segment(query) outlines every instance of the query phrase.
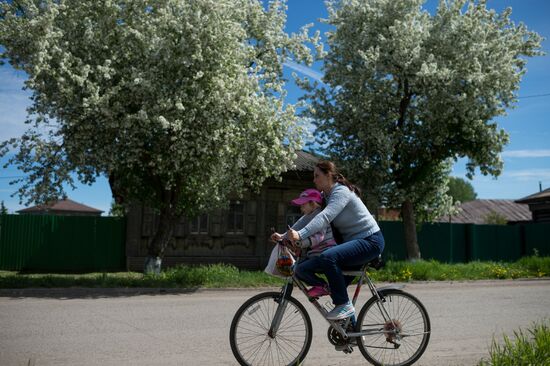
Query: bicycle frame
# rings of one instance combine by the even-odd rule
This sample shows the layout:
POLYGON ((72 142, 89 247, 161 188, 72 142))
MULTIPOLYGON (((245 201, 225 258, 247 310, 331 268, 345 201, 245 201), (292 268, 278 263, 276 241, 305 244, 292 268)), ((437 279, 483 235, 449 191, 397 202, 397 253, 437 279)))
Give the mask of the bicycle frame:
MULTIPOLYGON (((343 274, 349 276, 360 276, 353 296, 352 303, 355 307, 363 283, 366 282, 373 296, 379 298, 377 304, 385 322, 391 322, 394 330, 378 330, 371 330, 360 332, 347 332, 346 330, 350 323, 355 320, 351 318, 346 318, 343 324, 338 320, 330 320, 325 318, 328 312, 323 305, 320 304, 317 298, 312 298, 307 295, 307 289, 304 283, 294 276, 288 278, 286 283, 281 290, 281 295, 278 300, 279 304, 269 330, 268 333, 270 337, 274 338, 278 329, 287 304, 288 299, 292 293, 294 285, 298 287, 321 314, 326 321, 345 339, 378 334, 385 334, 394 333, 398 341, 402 336, 394 329, 397 329, 393 319, 391 319, 383 304, 380 294, 381 289, 377 289, 367 273, 368 265, 364 265, 360 271, 343 271, 343 274)), ((401 288, 405 286, 389 286, 382 289, 393 288, 401 288)))

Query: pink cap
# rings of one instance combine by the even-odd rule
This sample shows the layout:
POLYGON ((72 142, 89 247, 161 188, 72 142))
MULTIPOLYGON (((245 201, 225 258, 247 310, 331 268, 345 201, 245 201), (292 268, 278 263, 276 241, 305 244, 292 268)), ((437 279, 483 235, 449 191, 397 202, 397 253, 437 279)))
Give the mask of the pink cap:
POLYGON ((321 194, 318 190, 314 189, 307 189, 301 193, 299 197, 291 201, 291 204, 298 206, 300 206, 308 202, 316 202, 320 204, 322 204, 322 198, 321 194))

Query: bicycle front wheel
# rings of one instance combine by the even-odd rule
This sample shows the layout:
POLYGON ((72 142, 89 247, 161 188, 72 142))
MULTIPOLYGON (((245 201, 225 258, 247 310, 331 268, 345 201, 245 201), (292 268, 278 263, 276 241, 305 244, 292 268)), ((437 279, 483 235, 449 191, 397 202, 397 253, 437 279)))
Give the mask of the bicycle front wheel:
POLYGON ((402 366, 411 365, 419 359, 427 347, 430 336, 430 321, 426 309, 416 297, 397 289, 390 289, 380 291, 382 302, 376 296, 368 300, 361 310, 357 319, 356 332, 369 333, 358 338, 358 347, 365 358, 376 366, 402 366))
POLYGON ((297 365, 304 359, 310 347, 312 339, 312 327, 310 318, 302 304, 292 297, 287 300, 286 307, 275 336, 270 336, 269 331, 279 304, 281 294, 277 292, 267 292, 256 295, 245 302, 238 310, 233 319, 230 330, 230 344, 233 353, 240 365, 248 366, 271 365, 297 365))

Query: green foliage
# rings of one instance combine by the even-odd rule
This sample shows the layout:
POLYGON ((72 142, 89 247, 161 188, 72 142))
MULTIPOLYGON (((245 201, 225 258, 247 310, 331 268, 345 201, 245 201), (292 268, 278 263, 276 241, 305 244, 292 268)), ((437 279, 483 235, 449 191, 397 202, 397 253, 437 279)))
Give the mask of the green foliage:
POLYGON ((481 360, 478 366, 547 366, 550 359, 550 323, 547 319, 539 323, 535 323, 526 331, 520 330, 514 332, 513 340, 505 334, 503 337, 503 342, 497 342, 494 338, 491 347, 489 360, 481 360))
POLYGON ((73 184, 72 171, 82 183, 91 184, 100 175, 109 177, 112 189, 127 201, 141 201, 153 208, 168 208, 173 213, 190 215, 226 204, 229 195, 260 187, 267 177, 278 176, 292 165, 301 142, 302 128, 295 115, 294 106, 284 104, 282 68, 288 58, 307 63, 313 61, 304 42, 310 41, 306 27, 301 33, 290 36, 284 32, 286 18, 284 1, 272 1, 266 10, 260 1, 238 0, 87 1, 22 0, 0 3, 0 43, 5 48, 0 56, 29 75, 25 86, 33 92, 29 118, 32 127, 21 137, 0 144, 0 156, 7 152, 10 145, 16 153, 8 162, 25 172, 19 195, 29 201, 43 202, 62 195, 64 183, 73 184))
POLYGON ((127 206, 123 204, 119 204, 117 203, 113 200, 111 203, 110 211, 109 212, 109 216, 120 217, 125 217, 127 213, 127 206))
POLYGON ((0 215, 7 215, 8 213, 8 211, 5 205, 3 199, 0 203, 0 215))
POLYGON ((486 215, 483 220, 484 224, 495 225, 506 225, 508 221, 506 217, 503 215, 499 213, 492 211, 486 215))
POLYGON ((308 37, 308 26, 297 34, 289 35, 285 32, 286 8, 284 1, 271 1, 266 9, 260 0, 137 0, 131 1, 22 0, 0 3, 0 44, 5 48, 0 57, 28 74, 26 85, 33 93, 29 116, 31 127, 23 136, 0 143, 0 158, 10 150, 16 153, 7 161, 24 172, 18 192, 20 200, 43 203, 62 195, 65 186, 74 186, 74 172, 82 183, 92 184, 98 176, 107 176, 117 202, 140 202, 160 212, 159 226, 148 246, 149 258, 162 257, 178 216, 191 216, 227 205, 230 196, 240 196, 247 190, 258 190, 268 177, 279 177, 293 165, 296 157, 295 151, 301 147, 304 128, 295 113, 295 106, 285 104, 283 63, 290 59, 308 64, 313 61, 306 43, 317 43, 318 36, 308 37))
POLYGON ((314 85, 303 79, 301 84, 309 93, 311 107, 306 113, 316 122, 318 137, 326 148, 324 152, 340 162, 350 176, 387 207, 399 207, 407 200, 412 201, 419 220, 426 220, 448 213, 452 206, 447 190, 448 175, 453 162, 460 157, 468 157, 467 172, 471 177, 478 166, 483 175, 500 175, 502 168, 501 152, 509 137, 494 121, 515 103, 520 81, 525 72, 526 57, 541 55, 541 36, 510 20, 510 10, 499 13, 486 8, 486 1, 440 1, 437 12, 433 15, 422 9, 423 0, 379 0, 365 1, 341 0, 329 3, 329 24, 334 27, 328 34, 328 52, 324 56, 324 85, 314 85))
POLYGON ((413 262, 403 261, 388 261, 383 269, 379 271, 372 271, 371 276, 378 281, 384 281, 399 282, 412 280, 416 280, 420 281, 427 280, 439 281, 444 280, 469 280, 492 279, 538 278, 550 276, 550 257, 525 257, 514 263, 494 262, 481 262, 477 261, 466 263, 451 264, 443 263, 433 260, 426 261, 422 260, 413 262))
POLYGON ((465 202, 475 200, 477 196, 472 185, 472 184, 461 178, 457 177, 450 177, 448 184, 448 190, 447 194, 452 198, 453 202, 465 202))
MULTIPOLYGON (((131 272, 108 273, 72 274, 29 274, 5 271, 0 271, 0 288, 59 287, 69 287, 73 286, 109 288, 120 287, 145 287, 190 288, 201 287, 214 288, 278 286, 283 283, 281 279, 268 275, 262 271, 252 271, 240 270, 231 265, 221 264, 213 265, 189 266, 184 265, 167 269, 159 274, 146 274, 131 272)), ((459 264, 447 264, 432 260, 411 262, 401 261, 388 261, 383 269, 370 272, 371 277, 376 281, 404 282, 413 280, 424 281, 499 279, 530 278, 550 277, 550 257, 534 257, 525 257, 514 263, 478 262, 459 264)))
POLYGON ((530 273, 534 273, 538 277, 544 277, 550 276, 550 259, 547 257, 540 257, 537 255, 533 255, 535 256, 525 257, 521 258, 517 263, 517 267, 523 268, 530 273))
POLYGON ((179 266, 167 269, 159 274, 145 274, 133 272, 77 274, 29 274, 4 271, 0 271, 0 288, 18 288, 41 287, 49 288, 60 287, 70 287, 74 286, 98 288, 133 287, 195 288, 200 287, 216 288, 243 287, 274 286, 282 285, 282 280, 262 272, 242 271, 231 265, 217 264, 213 265, 189 266, 179 266))

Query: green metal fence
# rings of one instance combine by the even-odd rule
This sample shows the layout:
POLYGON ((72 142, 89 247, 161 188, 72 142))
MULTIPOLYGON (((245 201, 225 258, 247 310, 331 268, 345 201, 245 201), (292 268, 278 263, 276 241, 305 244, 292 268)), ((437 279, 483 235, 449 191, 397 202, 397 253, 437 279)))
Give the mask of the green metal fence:
MULTIPOLYGON (((0 215, 0 270, 73 271, 77 272, 122 270, 126 268, 125 247, 125 219, 108 217, 11 215, 0 215)), ((421 225, 418 231, 418 240, 423 258, 452 263, 477 260, 514 261, 525 255, 532 255, 536 252, 542 256, 550 256, 550 224, 534 223, 508 226, 435 223, 421 225)), ((387 244, 383 256, 387 259, 402 260, 406 258, 406 253, 402 222, 379 222, 387 244)))
POLYGON ((76 271, 91 271, 120 270, 125 269, 125 222, 124 218, 102 217, 27 215, 0 215, 0 270, 7 270, 76 271))
MULTIPOLYGON (((535 252, 542 256, 550 256, 550 223, 535 223, 512 225, 482 225, 438 223, 425 223, 418 229, 418 240, 422 258, 427 259, 435 259, 439 261, 451 263, 472 261, 476 260, 485 261, 514 261, 526 255, 533 255, 535 252)), ((402 222, 393 222, 383 221, 379 223, 387 244, 383 256, 387 259, 401 260, 406 258, 406 252, 402 222)))

